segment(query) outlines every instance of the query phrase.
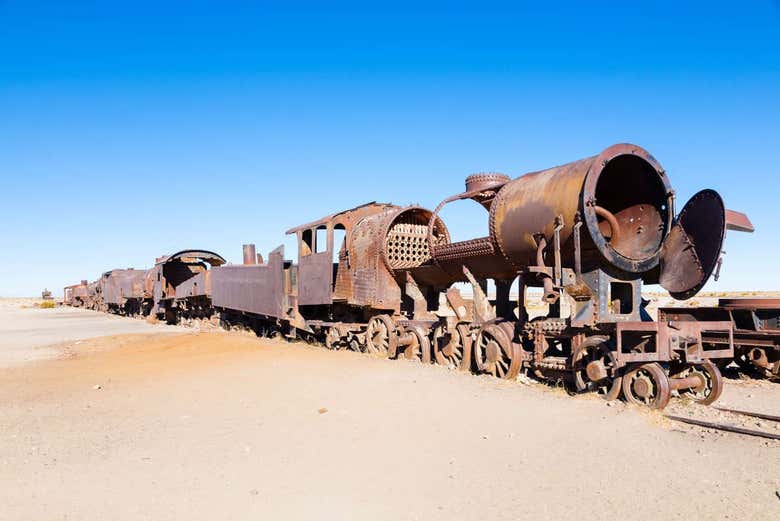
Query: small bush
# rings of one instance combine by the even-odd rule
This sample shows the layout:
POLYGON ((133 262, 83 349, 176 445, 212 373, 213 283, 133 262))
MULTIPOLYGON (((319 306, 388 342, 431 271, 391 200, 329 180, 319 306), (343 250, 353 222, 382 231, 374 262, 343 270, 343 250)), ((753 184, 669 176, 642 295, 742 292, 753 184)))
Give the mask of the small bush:
POLYGON ((57 307, 54 301, 50 301, 46 300, 48 301, 44 301, 40 304, 40 308, 45 309, 49 309, 57 307))

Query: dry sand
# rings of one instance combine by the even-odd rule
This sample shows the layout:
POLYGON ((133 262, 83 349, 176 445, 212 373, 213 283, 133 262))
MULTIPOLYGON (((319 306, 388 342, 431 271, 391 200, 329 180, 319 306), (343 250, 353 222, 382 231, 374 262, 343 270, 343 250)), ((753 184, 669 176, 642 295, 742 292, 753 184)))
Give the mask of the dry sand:
MULTIPOLYGON (((442 368, 389 360, 230 333, 171 333, 153 326, 146 331, 61 345, 67 356, 0 369, 0 520, 88 520, 359 519, 363 520, 436 519, 777 519, 780 514, 780 443, 672 425, 659 414, 587 397, 569 397, 559 390, 456 373, 442 368)), ((780 413, 780 385, 729 380, 724 398, 729 405, 780 413)), ((48 310, 35 310, 39 320, 65 324, 48 310)), ((116 320, 141 325, 142 321, 104 317, 106 327, 116 320)), ((689 413, 701 407, 677 405, 689 413)))
POLYGON ((49 309, 38 309, 41 299, 0 299, 0 368, 40 359, 50 358, 62 355, 59 344, 80 342, 86 339, 100 336, 147 332, 183 332, 185 328, 161 325, 153 325, 141 320, 131 320, 121 317, 93 311, 68 307, 60 307, 49 309))

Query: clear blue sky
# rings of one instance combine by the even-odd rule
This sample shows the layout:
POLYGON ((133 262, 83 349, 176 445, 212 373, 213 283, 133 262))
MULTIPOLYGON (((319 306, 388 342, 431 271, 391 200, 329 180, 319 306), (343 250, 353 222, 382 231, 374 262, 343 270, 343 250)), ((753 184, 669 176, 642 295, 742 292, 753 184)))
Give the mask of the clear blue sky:
MULTIPOLYGON (((609 2, 455 3, 388 2, 379 7, 331 2, 47 2, 0 0, 0 295, 34 295, 46 286, 59 292, 62 286, 116 267, 148 267, 156 256, 187 247, 210 248, 238 262, 242 243, 253 241, 263 253, 283 242, 286 228, 372 199, 433 207, 445 196, 461 191, 464 176, 477 171, 501 171, 514 176, 594 154, 612 143, 630 141, 648 148, 665 167, 682 201, 705 186, 721 191, 729 207, 748 212, 757 229, 755 234, 730 234, 721 282, 707 289, 780 289, 777 266, 780 249, 778 154, 780 150, 780 6, 776 1, 710 2, 609 2)), ((485 234, 485 216, 469 206, 444 216, 458 239, 485 234)))

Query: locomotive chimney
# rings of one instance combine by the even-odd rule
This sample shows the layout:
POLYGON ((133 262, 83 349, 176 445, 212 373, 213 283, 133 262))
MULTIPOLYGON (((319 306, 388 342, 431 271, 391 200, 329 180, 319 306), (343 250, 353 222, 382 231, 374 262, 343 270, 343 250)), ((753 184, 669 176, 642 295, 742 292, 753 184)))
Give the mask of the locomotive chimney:
POLYGON ((251 265, 256 264, 257 260, 255 244, 243 244, 243 265, 251 265))

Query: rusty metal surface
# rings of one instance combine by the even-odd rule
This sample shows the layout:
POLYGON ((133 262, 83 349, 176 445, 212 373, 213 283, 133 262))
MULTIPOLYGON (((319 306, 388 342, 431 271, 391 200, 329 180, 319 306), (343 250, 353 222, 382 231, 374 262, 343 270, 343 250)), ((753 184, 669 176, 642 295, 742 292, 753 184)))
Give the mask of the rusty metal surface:
POLYGON ((659 308, 659 321, 669 321, 711 323, 716 320, 727 321, 732 324, 731 338, 726 333, 715 331, 702 331, 702 340, 704 344, 725 350, 729 341, 734 345, 733 357, 738 366, 747 373, 780 380, 780 299, 762 298, 735 298, 731 299, 720 299, 719 306, 686 308, 682 307, 659 308))
POLYGON ((458 242, 438 245, 434 247, 434 255, 437 261, 442 262, 446 262, 451 260, 460 261, 471 257, 492 256, 495 254, 495 249, 491 240, 489 237, 484 237, 458 242))
POLYGON ((88 283, 85 279, 78 284, 67 286, 63 289, 63 303, 67 305, 80 307, 84 305, 88 292, 88 283))
MULTIPOLYGON (((449 233, 443 222, 433 215, 432 211, 416 206, 411 206, 386 214, 378 222, 379 245, 382 259, 388 269, 394 271, 410 270, 414 275, 416 269, 426 267, 435 268, 432 263, 431 248, 450 241, 449 233), (433 228, 429 225, 433 218, 433 228)), ((426 278, 431 274, 422 270, 419 274, 426 278)))
POLYGON ((211 296, 211 285, 212 270, 207 271, 203 271, 186 280, 175 287, 174 297, 177 299, 189 298, 190 297, 211 296))
POLYGON ((780 422, 780 416, 772 415, 761 413, 741 410, 723 407, 715 406, 714 408, 718 410, 732 413, 745 416, 756 418, 763 419, 776 422, 780 422))
POLYGON ((350 222, 354 224, 358 220, 368 215, 394 208, 399 208, 395 205, 387 203, 378 203, 373 201, 356 207, 329 215, 318 220, 294 227, 284 232, 287 234, 293 234, 307 229, 311 229, 326 223, 346 224, 350 222))
POLYGON ((587 270, 589 264, 606 261, 617 268, 628 272, 639 273, 651 269, 657 264, 661 244, 667 229, 671 226, 670 187, 667 177, 658 163, 647 151, 635 145, 619 144, 608 148, 599 155, 550 169, 525 175, 511 181, 502 188, 491 205, 490 214, 491 236, 507 260, 517 267, 532 265, 536 254, 538 234, 552 242, 555 219, 560 215, 564 224, 560 235, 562 244, 569 244, 577 215, 582 215, 588 232, 583 237, 583 249, 590 254, 583 259, 587 270), (596 207, 612 214, 621 227, 621 241, 611 241, 611 234, 605 234, 596 207))
POLYGON ((712 190, 702 190, 691 198, 680 213, 662 249, 659 282, 675 299, 684 300, 696 294, 709 279, 715 268, 720 257, 726 230, 725 208, 722 200, 718 193, 712 190))
POLYGON ((257 258, 256 249, 254 244, 243 244, 243 265, 249 265, 257 263, 257 258))
POLYGON ((332 254, 328 251, 320 253, 313 253, 300 258, 299 265, 298 304, 302 306, 307 305, 327 305, 331 304, 333 291, 332 285, 333 269, 332 254))
POLYGON ((728 230, 746 232, 751 233, 755 230, 753 225, 746 214, 728 209, 725 212, 726 226, 728 230))
MULTIPOLYGON (((678 218, 674 220, 674 194, 665 171, 650 153, 634 144, 618 144, 606 149, 598 155, 550 169, 524 175, 510 181, 485 179, 498 192, 482 202, 489 202, 489 244, 485 237, 454 243, 429 241, 434 263, 456 277, 464 264, 477 276, 511 280, 519 271, 533 269, 546 284, 583 287, 576 279, 560 281, 567 268, 576 267, 576 274, 597 270, 612 271, 654 283, 659 279, 658 265, 663 255, 666 259, 660 270, 661 283, 669 287, 678 298, 690 298, 708 279, 719 260, 725 214, 719 196, 713 191, 703 191, 692 198, 678 218)), ((477 176, 466 183, 476 185, 473 190, 445 199, 433 213, 433 219, 444 204, 477 193, 482 179, 477 176)))
MULTIPOLYGON (((149 313, 158 316, 165 314, 167 320, 172 321, 173 303, 177 297, 177 288, 194 277, 206 272, 209 268, 223 265, 227 261, 221 256, 211 251, 199 249, 188 249, 157 258, 154 266, 145 275, 143 285, 143 297, 149 304, 149 313)), ((195 291, 193 284, 188 284, 182 291, 183 293, 195 291)), ((202 290, 206 289, 206 281, 202 279, 201 286, 202 290)))
POLYGON ((298 295, 301 305, 329 304, 333 301, 388 310, 398 309, 400 305, 400 289, 391 272, 382 263, 383 246, 380 231, 384 219, 400 210, 398 206, 382 203, 368 203, 288 230, 287 234, 296 234, 298 241, 299 276, 298 295), (316 242, 314 236, 317 229, 325 229, 327 236, 327 247, 306 244, 305 234, 309 234, 309 241, 316 242), (343 244, 334 245, 333 234, 336 229, 344 230, 345 240, 343 244), (332 262, 336 250, 339 261, 335 271, 335 286, 332 262), (325 251, 312 251, 312 245, 318 250, 325 251))
POLYGON ((694 425, 706 428, 715 429, 739 434, 776 440, 780 440, 780 434, 768 433, 768 432, 749 429, 727 424, 696 419, 671 415, 665 415, 665 417, 675 421, 694 425))
POLYGON ((103 300, 106 305, 117 306, 123 306, 128 299, 139 299, 143 298, 143 284, 146 277, 146 270, 130 269, 116 269, 105 273, 101 278, 103 300))
POLYGON ((271 317, 281 318, 286 316, 284 293, 284 271, 283 248, 278 248, 269 254, 268 263, 261 265, 225 265, 211 269, 212 295, 213 305, 218 308, 233 310, 271 317))
POLYGON ((173 262, 177 260, 187 264, 192 264, 200 262, 208 264, 212 266, 219 266, 226 263, 225 259, 217 253, 206 250, 189 249, 191 250, 183 250, 169 256, 165 256, 158 260, 157 264, 164 264, 173 262))
POLYGON ((749 309, 772 310, 780 310, 780 298, 721 298, 719 301, 719 306, 726 309, 749 309))

